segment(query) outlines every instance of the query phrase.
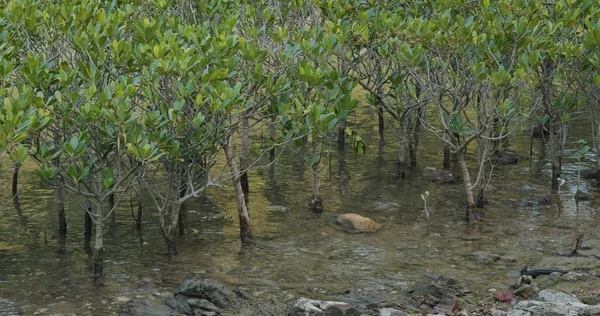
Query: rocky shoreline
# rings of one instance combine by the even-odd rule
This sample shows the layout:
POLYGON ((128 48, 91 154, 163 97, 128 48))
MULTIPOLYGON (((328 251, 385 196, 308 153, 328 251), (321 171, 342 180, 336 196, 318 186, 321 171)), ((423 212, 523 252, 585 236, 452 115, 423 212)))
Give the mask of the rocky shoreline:
POLYGON ((549 288, 561 288, 560 284, 579 285, 583 287, 598 283, 600 279, 593 273, 582 271, 572 271, 565 274, 557 272, 535 278, 525 275, 517 278, 514 284, 505 289, 489 289, 487 293, 475 293, 456 280, 431 274, 424 275, 429 281, 415 286, 407 291, 398 292, 393 299, 367 303, 349 302, 342 300, 323 301, 304 297, 286 302, 265 302, 237 289, 232 289, 214 280, 189 278, 183 281, 170 296, 147 299, 137 299, 126 302, 121 306, 119 315, 130 316, 146 315, 153 316, 173 315, 216 316, 250 315, 263 316, 325 316, 329 315, 350 316, 374 315, 385 316, 418 315, 485 315, 504 316, 567 315, 600 315, 600 290, 593 286, 588 290, 581 290, 576 293, 578 297, 549 288))

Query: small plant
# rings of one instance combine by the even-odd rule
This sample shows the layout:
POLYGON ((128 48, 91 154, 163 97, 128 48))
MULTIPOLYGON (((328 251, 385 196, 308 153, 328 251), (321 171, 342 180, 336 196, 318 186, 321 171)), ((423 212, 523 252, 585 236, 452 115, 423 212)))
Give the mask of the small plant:
POLYGON ((423 194, 421 194, 421 198, 423 199, 424 203, 424 211, 427 217, 428 231, 429 233, 430 221, 430 216, 429 212, 427 208, 427 200, 429 196, 429 191, 427 191, 423 194))

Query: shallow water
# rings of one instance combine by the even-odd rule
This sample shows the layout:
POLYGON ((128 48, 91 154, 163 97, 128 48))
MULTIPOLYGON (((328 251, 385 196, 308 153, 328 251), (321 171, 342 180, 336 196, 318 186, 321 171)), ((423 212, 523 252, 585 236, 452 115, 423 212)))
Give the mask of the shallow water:
MULTIPOLYGON (((187 204, 186 232, 179 244, 179 254, 170 260, 165 254, 166 249, 150 204, 146 205, 142 231, 136 231, 127 200, 121 203, 112 222, 106 226, 105 280, 100 286, 91 280, 92 254, 83 247, 83 214, 80 201, 72 197, 67 204, 69 231, 66 241, 58 240, 56 231, 57 223, 53 191, 41 184, 30 168, 22 171, 21 182, 25 184, 20 197, 20 211, 11 203, 6 189, 1 192, 5 206, 0 211, 0 314, 32 314, 36 311, 104 315, 117 311, 116 298, 154 295, 169 292, 186 276, 210 277, 245 290, 265 300, 281 300, 307 296, 318 299, 376 300, 426 280, 421 274, 428 272, 461 280, 472 290, 483 295, 491 287, 504 287, 514 279, 514 272, 526 264, 533 265, 544 256, 569 251, 576 232, 586 233, 586 240, 599 240, 598 228, 600 217, 597 213, 598 199, 575 203, 577 168, 573 159, 565 158, 563 176, 568 181, 561 191, 561 206, 518 206, 519 202, 536 199, 550 191, 550 166, 544 157, 541 141, 534 138, 534 158, 511 166, 499 166, 495 168, 484 211, 485 222, 473 228, 463 224, 464 195, 461 184, 434 184, 423 178, 424 167, 440 167, 442 150, 439 139, 425 132, 418 153, 418 167, 409 171, 407 179, 398 181, 394 178, 396 153, 395 129, 388 120, 385 146, 379 151, 375 112, 368 111, 351 120, 369 146, 365 156, 353 155, 347 143, 344 164, 340 164, 340 157, 334 140, 325 145, 331 157, 324 158, 323 189, 325 211, 320 217, 310 213, 307 206, 311 193, 309 172, 304 166, 297 149, 288 147, 273 169, 260 168, 251 172, 250 215, 259 246, 241 254, 238 238, 237 209, 232 188, 211 188, 206 196, 187 204), (348 234, 329 226, 329 216, 354 211, 386 225, 376 234, 348 234), (517 261, 504 265, 483 265, 472 259, 472 253, 483 251, 514 257, 517 261), (420 193, 430 191, 428 205, 431 215, 429 234, 420 193), (342 295, 347 290, 352 291, 350 296, 342 295)), ((525 156, 529 153, 530 137, 518 132, 510 141, 509 149, 525 156)), ((579 137, 591 141, 587 122, 583 122, 571 129, 570 148, 579 137)), ((594 194, 594 183, 582 179, 581 187, 594 194)), ((10 179, 10 170, 3 170, 3 184, 10 179)), ((593 167, 594 162, 587 160, 582 169, 593 167)))

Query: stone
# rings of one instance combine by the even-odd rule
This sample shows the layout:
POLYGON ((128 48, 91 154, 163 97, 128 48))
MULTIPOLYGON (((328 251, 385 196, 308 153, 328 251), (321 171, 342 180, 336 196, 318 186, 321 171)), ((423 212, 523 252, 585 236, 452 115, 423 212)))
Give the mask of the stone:
POLYGON ((562 304, 567 303, 582 303, 578 299, 570 295, 565 293, 547 289, 541 291, 531 299, 533 300, 545 302, 558 303, 562 304))
POLYGON ((177 311, 180 311, 186 314, 192 314, 192 309, 187 302, 189 298, 186 296, 181 294, 177 294, 174 296, 168 297, 165 301, 166 305, 177 311))
POLYGON ((591 277, 590 275, 583 273, 573 272, 575 271, 571 271, 561 276, 563 277, 561 279, 561 280, 573 282, 576 281, 585 281, 590 279, 591 277))
POLYGON ((399 310, 398 310, 391 308, 383 308, 379 310, 379 316, 408 316, 408 314, 399 310))
POLYGON ((324 301, 314 300, 302 297, 295 302, 291 311, 288 316, 359 316, 360 312, 349 303, 332 301, 324 301))
POLYGON ((585 200, 589 200, 590 198, 590 197, 589 193, 585 192, 581 190, 577 190, 577 192, 575 194, 575 199, 578 201, 585 200))
POLYGON ((476 252, 472 253, 472 259, 477 262, 483 264, 491 264, 497 262, 501 257, 500 255, 479 251, 480 252, 476 252))
POLYGON ((581 172, 581 176, 584 178, 591 179, 595 179, 597 178, 598 170, 594 169, 590 170, 585 170, 581 172))
POLYGON ((537 286, 542 289, 550 288, 551 287, 558 282, 562 275, 562 274, 557 272, 547 275, 542 275, 536 278, 535 282, 536 286, 537 286))
POLYGON ((369 218, 364 217, 360 215, 352 213, 347 214, 342 214, 338 216, 335 220, 335 225, 345 231, 353 233, 365 233, 376 232, 381 229, 383 225, 376 222, 369 218))
POLYGON ((171 315, 174 311, 170 307, 166 305, 162 302, 158 300, 145 300, 141 301, 131 301, 123 305, 118 315, 129 316, 158 316, 171 315))
POLYGON ((184 295, 190 298, 194 298, 205 299, 220 308, 224 308, 230 305, 236 301, 238 297, 235 293, 218 282, 214 280, 208 279, 201 280, 188 278, 183 281, 175 291, 176 295, 179 294, 184 295))
POLYGON ((513 152, 507 151, 503 151, 505 152, 498 152, 494 154, 493 159, 496 163, 503 165, 516 164, 519 160, 518 156, 513 152))
POLYGON ((448 170, 439 170, 427 174, 424 176, 428 179, 433 182, 440 183, 453 183, 458 182, 459 178, 458 174, 456 174, 448 170))
POLYGON ((529 299, 536 295, 539 291, 539 290, 540 289, 533 285, 529 284, 524 284, 515 290, 513 293, 515 296, 519 296, 523 298, 529 299))
POLYGON ((552 202, 552 196, 549 194, 545 194, 540 197, 537 202, 541 205, 550 205, 552 202))
POLYGON ((188 305, 194 310, 210 311, 212 312, 221 313, 224 311, 223 310, 207 300, 203 299, 192 298, 187 300, 188 305))
POLYGON ((513 306, 506 314, 506 316, 536 316, 559 315, 600 315, 600 305, 588 305, 581 303, 559 303, 536 301, 528 300, 526 301, 522 301, 513 306))

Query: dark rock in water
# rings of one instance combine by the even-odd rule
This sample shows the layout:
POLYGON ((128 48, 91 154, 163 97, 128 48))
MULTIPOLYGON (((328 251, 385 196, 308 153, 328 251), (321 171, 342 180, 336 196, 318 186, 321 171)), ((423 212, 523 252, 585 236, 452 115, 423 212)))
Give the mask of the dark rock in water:
POLYGON ((303 316, 307 315, 314 316, 326 316, 330 315, 343 316, 357 316, 361 315, 360 311, 352 306, 351 304, 343 302, 329 301, 321 301, 304 298, 301 298, 297 300, 288 316, 303 316))
POLYGON ((597 178, 598 170, 593 169, 591 170, 585 170, 581 172, 581 176, 584 178, 591 179, 595 179, 597 178))
POLYGON ((453 183, 458 182, 459 178, 458 174, 456 174, 448 170, 438 170, 425 175, 426 178, 433 182, 440 183, 453 183))
POLYGON ((337 227, 345 231, 353 233, 362 233, 375 232, 381 229, 383 225, 376 222, 369 218, 364 217, 353 213, 347 214, 342 214, 336 217, 334 222, 337 227))
POLYGON ((549 194, 545 194, 539 198, 537 202, 541 205, 550 205, 552 202, 552 196, 549 194))
POLYGON ((503 152, 498 152, 494 154, 493 159, 496 163, 503 165, 515 164, 519 162, 519 158, 516 153, 505 151, 503 152))
POLYGON ((163 301, 159 300, 139 300, 131 301, 122 306, 119 315, 141 316, 186 315, 213 316, 219 315, 224 316, 241 315, 272 316, 287 315, 290 308, 286 305, 282 303, 265 303, 253 301, 246 295, 241 292, 237 293, 227 288, 215 280, 209 280, 187 279, 176 289, 176 293, 163 301))
POLYGON ((180 311, 188 315, 192 314, 192 309, 189 305, 187 301, 188 301, 189 297, 186 296, 181 294, 177 294, 173 296, 170 297, 165 300, 165 304, 172 308, 172 309, 180 311))
POLYGON ((232 304, 238 299, 238 296, 232 291, 216 281, 208 279, 204 280, 192 279, 185 279, 175 291, 176 295, 181 294, 187 296, 206 300, 212 303, 218 307, 223 308, 232 304))
POLYGON ((588 193, 581 190, 577 190, 576 194, 575 195, 575 199, 578 201, 584 200, 588 200, 590 199, 590 195, 588 193))
POLYGON ((144 300, 142 301, 131 301, 122 306, 121 310, 118 315, 144 316, 159 316, 170 315, 175 311, 163 302, 158 300, 144 300))

